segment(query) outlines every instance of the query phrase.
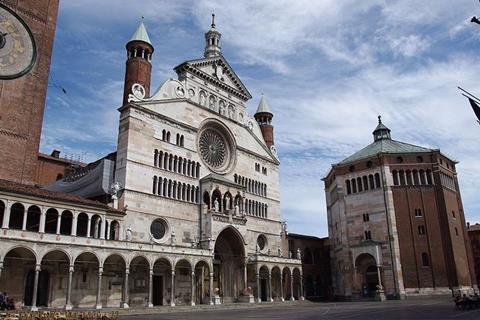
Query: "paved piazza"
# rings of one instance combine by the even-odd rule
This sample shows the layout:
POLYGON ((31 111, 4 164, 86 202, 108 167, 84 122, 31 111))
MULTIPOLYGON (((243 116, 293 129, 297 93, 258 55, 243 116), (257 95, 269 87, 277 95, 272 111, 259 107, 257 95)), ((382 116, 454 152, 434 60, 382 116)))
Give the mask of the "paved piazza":
POLYGON ((438 319, 480 319, 480 309, 467 310, 463 311, 454 309, 454 306, 451 300, 447 298, 434 298, 430 299, 395 301, 389 301, 382 303, 375 302, 329 303, 308 303, 280 305, 279 304, 269 305, 258 306, 249 308, 213 310, 204 311, 164 313, 145 315, 130 315, 121 317, 122 320, 131 319, 142 319, 183 320, 194 319, 199 320, 206 319, 210 320, 239 319, 273 319, 277 320, 288 319, 303 319, 307 320, 320 319, 438 319))

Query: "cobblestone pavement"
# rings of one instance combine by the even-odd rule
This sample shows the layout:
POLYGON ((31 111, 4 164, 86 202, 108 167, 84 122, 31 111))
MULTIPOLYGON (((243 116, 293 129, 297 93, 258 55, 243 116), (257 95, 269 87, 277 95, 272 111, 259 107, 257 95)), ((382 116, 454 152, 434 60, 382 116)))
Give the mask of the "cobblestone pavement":
POLYGON ((255 319, 271 320, 296 319, 308 320, 327 319, 387 319, 391 320, 418 319, 480 319, 480 309, 466 310, 455 310, 452 300, 448 298, 431 298, 427 299, 379 302, 352 302, 330 303, 300 303, 268 304, 249 306, 240 306, 230 305, 219 308, 193 308, 186 312, 178 309, 173 312, 160 308, 151 310, 152 314, 132 314, 136 311, 131 309, 130 314, 121 316, 121 320, 152 320, 156 319, 167 320, 187 320, 191 319, 200 320, 218 320, 255 319))

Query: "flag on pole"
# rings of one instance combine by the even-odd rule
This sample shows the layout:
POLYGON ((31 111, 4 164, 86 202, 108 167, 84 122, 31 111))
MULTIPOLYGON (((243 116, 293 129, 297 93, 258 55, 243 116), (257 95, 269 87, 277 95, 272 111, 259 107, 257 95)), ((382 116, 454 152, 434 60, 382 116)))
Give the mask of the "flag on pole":
POLYGON ((470 97, 468 98, 472 108, 478 120, 476 121, 480 123, 480 107, 478 103, 470 97))

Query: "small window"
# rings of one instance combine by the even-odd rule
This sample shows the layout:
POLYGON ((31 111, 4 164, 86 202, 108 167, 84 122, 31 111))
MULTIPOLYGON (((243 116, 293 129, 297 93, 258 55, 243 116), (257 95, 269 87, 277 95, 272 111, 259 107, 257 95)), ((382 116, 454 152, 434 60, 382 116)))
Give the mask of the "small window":
POLYGON ((452 217, 455 218, 456 218, 456 216, 455 211, 452 211, 452 217))
POLYGON ((457 237, 459 234, 457 227, 455 227, 455 233, 457 237))
POLYGON ((423 254, 422 252, 422 264, 425 268, 426 267, 430 266, 430 263, 428 254, 424 252, 423 254))
POLYGON ((367 168, 371 168, 373 165, 372 161, 368 161, 367 164, 367 168))
POLYGON ((352 172, 356 171, 355 170, 355 165, 354 167, 353 165, 349 167, 349 171, 352 172))
POLYGON ((167 228, 166 222, 162 219, 155 219, 151 225, 151 226, 150 230, 153 237, 158 240, 164 238, 165 234, 166 234, 167 228))
POLYGON ((417 162, 419 163, 423 163, 423 157, 421 156, 417 156, 417 162))
POLYGON ((403 163, 403 158, 400 156, 399 156, 396 158, 397 162, 398 163, 403 163))
POLYGON ((422 217, 423 215, 422 210, 420 209, 415 209, 415 217, 422 217))
POLYGON ((363 214, 363 220, 364 222, 368 222, 369 220, 369 215, 370 214, 367 213, 363 214))
POLYGON ((371 231, 366 231, 364 232, 365 236, 365 240, 371 240, 371 231))
POLYGON ((257 245, 260 250, 264 250, 266 246, 267 242, 266 237, 263 235, 259 235, 257 239, 257 245))
POLYGON ((425 226, 421 225, 419 226, 418 227, 418 234, 421 235, 425 235, 426 231, 425 230, 425 226))

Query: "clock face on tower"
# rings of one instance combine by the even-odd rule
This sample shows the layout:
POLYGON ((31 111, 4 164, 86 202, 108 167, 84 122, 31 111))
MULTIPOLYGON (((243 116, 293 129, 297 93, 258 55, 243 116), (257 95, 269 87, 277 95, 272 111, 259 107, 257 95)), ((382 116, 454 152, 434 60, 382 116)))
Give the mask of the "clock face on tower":
POLYGON ((32 33, 29 28, 19 16, 6 6, 0 4, 0 79, 11 79, 19 77, 30 71, 34 64, 36 59, 36 46, 32 33))

